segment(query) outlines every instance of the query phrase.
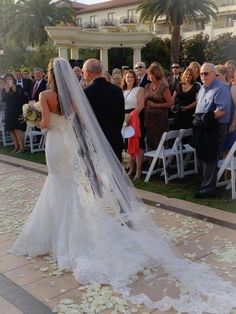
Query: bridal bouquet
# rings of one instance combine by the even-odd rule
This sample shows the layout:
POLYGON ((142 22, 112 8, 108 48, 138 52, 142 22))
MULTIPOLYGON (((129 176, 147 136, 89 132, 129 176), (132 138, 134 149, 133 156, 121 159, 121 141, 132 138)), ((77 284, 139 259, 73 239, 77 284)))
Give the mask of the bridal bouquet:
POLYGON ((30 101, 29 103, 23 105, 22 109, 23 111, 23 120, 29 124, 31 126, 37 126, 37 123, 40 122, 42 117, 39 103, 34 101, 30 101))

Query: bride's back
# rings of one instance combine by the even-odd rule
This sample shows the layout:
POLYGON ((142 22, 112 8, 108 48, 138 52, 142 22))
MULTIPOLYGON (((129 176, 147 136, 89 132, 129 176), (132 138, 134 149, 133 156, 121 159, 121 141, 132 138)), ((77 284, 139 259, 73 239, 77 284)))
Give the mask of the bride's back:
POLYGON ((48 105, 49 111, 55 114, 61 114, 60 110, 60 106, 58 101, 58 97, 57 93, 53 90, 52 89, 48 89, 48 90, 42 92, 43 96, 44 95, 48 105))

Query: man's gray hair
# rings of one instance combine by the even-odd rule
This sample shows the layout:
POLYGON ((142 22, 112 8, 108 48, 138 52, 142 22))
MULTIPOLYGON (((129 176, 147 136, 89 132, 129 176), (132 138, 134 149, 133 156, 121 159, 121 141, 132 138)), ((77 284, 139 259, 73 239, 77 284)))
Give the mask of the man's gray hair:
POLYGON ((135 66, 135 67, 140 66, 141 66, 145 68, 146 68, 146 67, 145 63, 140 61, 141 62, 137 62, 135 66))
POLYGON ((86 60, 83 66, 83 68, 84 68, 89 72, 96 74, 102 73, 103 68, 102 63, 98 60, 94 58, 86 60))
POLYGON ((216 68, 214 64, 213 63, 209 63, 207 62, 202 65, 203 66, 207 66, 208 69, 213 72, 216 73, 216 68))
POLYGON ((38 70, 42 72, 43 73, 44 73, 43 69, 38 67, 36 68, 34 68, 33 72, 38 71, 38 70))

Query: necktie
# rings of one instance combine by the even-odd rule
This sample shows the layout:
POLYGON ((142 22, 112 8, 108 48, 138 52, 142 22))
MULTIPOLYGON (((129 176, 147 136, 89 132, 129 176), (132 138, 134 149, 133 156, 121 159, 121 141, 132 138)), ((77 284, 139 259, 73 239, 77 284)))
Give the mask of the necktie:
POLYGON ((36 81, 34 85, 32 94, 32 98, 34 98, 37 90, 38 88, 39 83, 36 81))
POLYGON ((21 80, 17 80, 17 85, 21 85, 19 86, 23 87, 22 84, 21 80))

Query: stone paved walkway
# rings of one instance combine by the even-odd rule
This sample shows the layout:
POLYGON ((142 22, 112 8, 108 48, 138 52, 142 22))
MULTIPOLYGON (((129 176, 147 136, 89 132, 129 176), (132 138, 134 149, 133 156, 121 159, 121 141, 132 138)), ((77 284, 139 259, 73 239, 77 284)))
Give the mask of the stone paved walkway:
MULTIPOLYGON (((59 271, 56 264, 50 256, 33 258, 17 257, 11 254, 9 250, 21 228, 33 208, 45 180, 47 170, 45 166, 5 156, 0 155, 0 265, 0 314, 48 314, 61 302, 59 309, 67 308, 68 313, 79 313, 75 311, 68 312, 72 307, 76 308, 76 304, 81 304, 86 292, 73 277, 71 273, 59 271)), ((169 237, 186 258, 211 265, 214 271, 219 275, 232 282, 236 287, 236 215, 218 210, 179 200, 171 199, 152 193, 141 191, 137 191, 147 204, 148 209, 157 223, 167 230, 169 237)), ((166 289, 174 295, 178 287, 175 282, 166 276, 165 272, 160 268, 157 279, 147 282, 141 277, 133 286, 134 293, 144 292, 154 299, 164 294, 166 289)), ((143 307, 137 307, 130 305, 128 311, 139 313, 150 313, 150 310, 143 307)), ((106 310, 102 312, 111 314, 112 310, 106 310)), ((168 311, 167 314, 177 313, 174 311, 168 311)), ((151 313, 159 314, 159 310, 151 313)), ((143 277, 151 275, 147 273, 143 277)))

